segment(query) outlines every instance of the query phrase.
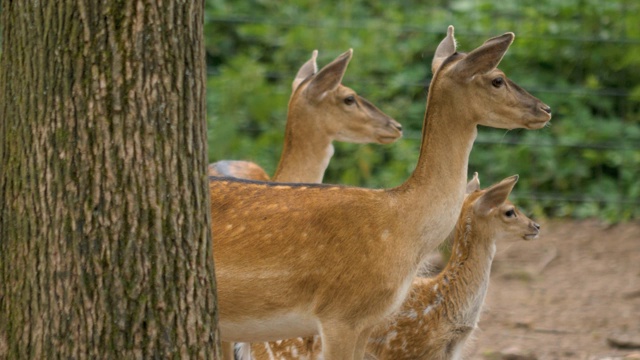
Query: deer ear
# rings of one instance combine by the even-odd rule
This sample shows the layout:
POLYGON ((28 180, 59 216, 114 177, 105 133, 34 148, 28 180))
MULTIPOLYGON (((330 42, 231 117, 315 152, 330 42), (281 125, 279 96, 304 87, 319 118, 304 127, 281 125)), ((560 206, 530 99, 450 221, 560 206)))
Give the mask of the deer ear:
POLYGON ((511 44, 515 38, 514 34, 509 32, 497 37, 491 38, 478 48, 467 54, 465 58, 456 64, 456 70, 465 78, 469 78, 479 74, 484 74, 496 68, 511 44))
POLYGON ((351 49, 336 58, 335 60, 321 69, 310 82, 306 89, 307 96, 313 99, 320 99, 326 92, 334 90, 341 84, 344 73, 352 56, 353 50, 351 49))
POLYGON ((454 36, 454 28, 451 24, 447 30, 447 34, 445 38, 441 41, 436 50, 434 57, 432 61, 432 73, 436 74, 435 73, 444 60, 456 52, 456 42, 454 36))
POLYGON ((311 58, 301 66, 292 84, 292 90, 295 91, 302 82, 309 77, 317 73, 318 70, 316 61, 318 53, 318 50, 313 50, 311 58))
POLYGON ((507 199, 513 188, 518 180, 518 175, 515 175, 507 178, 485 190, 483 194, 475 201, 474 208, 477 213, 483 215, 487 215, 492 210, 503 204, 507 199))
POLYGON ((466 190, 466 194, 469 194, 474 192, 478 190, 480 190, 480 184, 478 174, 478 172, 474 172, 474 175, 472 179, 467 183, 466 190))

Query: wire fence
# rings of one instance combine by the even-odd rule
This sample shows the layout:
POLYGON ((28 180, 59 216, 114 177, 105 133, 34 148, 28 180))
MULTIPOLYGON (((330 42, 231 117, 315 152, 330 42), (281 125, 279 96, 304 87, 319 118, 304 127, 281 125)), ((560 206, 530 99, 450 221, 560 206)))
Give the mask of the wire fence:
MULTIPOLYGON (((321 20, 315 21, 247 16, 226 16, 210 16, 207 21, 218 24, 235 25, 256 25, 281 29, 300 27, 311 29, 342 29, 376 31, 385 31, 390 25, 396 33, 419 33, 433 36, 442 34, 442 29, 433 27, 414 24, 386 24, 368 21, 331 21, 321 20)), ((518 147, 526 146, 533 149, 546 148, 560 148, 579 151, 584 150, 605 151, 636 152, 640 155, 640 142, 626 136, 622 133, 603 141, 581 142, 560 139, 554 140, 547 139, 534 143, 517 138, 506 138, 496 139, 489 136, 479 136, 475 143, 479 147, 495 146, 518 147)), ((578 85, 570 85, 557 88, 524 84, 522 86, 540 97, 545 95, 596 99, 608 98, 631 102, 633 106, 640 107, 630 99, 632 88, 638 84, 622 83, 617 87, 601 87, 594 89, 578 85)), ((586 194, 582 192, 570 193, 551 191, 546 192, 523 191, 513 194, 515 198, 542 202, 616 204, 627 206, 640 206, 640 199, 622 195, 616 196, 602 196, 586 194)), ((640 53, 640 37, 606 35, 600 36, 581 36, 557 34, 538 35, 531 33, 519 33, 517 38, 537 40, 547 42, 565 42, 573 45, 582 44, 586 47, 603 45, 623 47, 626 51, 640 53)), ((425 97, 429 85, 430 77, 422 81, 406 81, 400 84, 403 87, 423 89, 425 97)), ((495 33, 472 31, 458 32, 459 37, 490 38, 495 33)), ((383 81, 358 79, 359 86, 366 88, 387 86, 383 81)), ((405 130, 404 139, 414 142, 419 142, 421 137, 420 131, 405 130)), ((270 72, 269 77, 278 81, 290 81, 291 73, 270 72)), ((258 131, 258 129, 245 128, 244 131, 258 131)), ((585 56, 589 56, 585 50, 585 56)))

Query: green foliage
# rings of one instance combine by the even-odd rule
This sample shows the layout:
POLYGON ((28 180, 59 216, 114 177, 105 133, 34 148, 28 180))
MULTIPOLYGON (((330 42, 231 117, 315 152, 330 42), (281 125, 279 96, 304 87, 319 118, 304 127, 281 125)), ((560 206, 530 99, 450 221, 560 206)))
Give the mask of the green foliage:
POLYGON ((515 194, 520 204, 538 216, 598 217, 611 221, 640 218, 640 72, 640 3, 628 0, 559 2, 550 0, 472 0, 419 2, 415 1, 354 0, 345 2, 293 0, 288 2, 208 0, 205 29, 209 71, 208 90, 210 160, 229 159, 254 160, 272 174, 279 159, 291 81, 300 65, 308 59, 313 49, 319 49, 318 63, 321 67, 349 48, 354 48, 354 55, 343 82, 403 124, 406 136, 397 143, 383 146, 336 143, 336 153, 325 176, 326 182, 373 187, 397 186, 409 176, 417 159, 432 54, 449 24, 455 25, 460 50, 472 50, 489 37, 513 30, 517 38, 500 66, 511 78, 550 105, 554 112, 551 126, 538 131, 481 129, 470 160, 470 172, 478 171, 484 186, 516 173, 521 175, 515 194))

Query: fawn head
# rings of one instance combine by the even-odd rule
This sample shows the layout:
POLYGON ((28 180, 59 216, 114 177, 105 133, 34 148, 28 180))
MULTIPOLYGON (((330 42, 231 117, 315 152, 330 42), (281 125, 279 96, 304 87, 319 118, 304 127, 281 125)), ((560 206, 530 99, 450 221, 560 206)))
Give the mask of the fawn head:
POLYGON ((467 186, 467 190, 469 194, 465 200, 463 208, 463 214, 466 214, 466 218, 476 218, 475 228, 494 239, 503 238, 508 239, 521 238, 525 240, 536 239, 540 231, 540 225, 530 219, 517 209, 515 205, 508 200, 509 195, 518 180, 518 175, 511 176, 492 186, 484 190, 480 190, 477 172, 473 179, 467 186))
POLYGON ((434 81, 438 81, 436 91, 442 91, 444 96, 449 97, 453 106, 464 107, 467 115, 476 124, 506 129, 522 128, 531 129, 538 129, 544 127, 551 118, 551 108, 510 80, 497 66, 516 36, 510 32, 487 40, 483 45, 468 53, 457 52, 453 26, 449 26, 446 37, 442 40, 437 49, 432 64, 432 70, 434 74, 434 81))
POLYGON ((289 105, 289 110, 299 122, 304 122, 301 126, 326 133, 332 140, 357 143, 376 143, 385 144, 393 142, 402 136, 402 127, 398 122, 381 111, 373 104, 359 95, 352 89, 341 84, 343 76, 353 53, 352 48, 338 57, 319 71, 316 64, 317 50, 313 51, 312 57, 300 68, 292 84, 293 92, 289 105))

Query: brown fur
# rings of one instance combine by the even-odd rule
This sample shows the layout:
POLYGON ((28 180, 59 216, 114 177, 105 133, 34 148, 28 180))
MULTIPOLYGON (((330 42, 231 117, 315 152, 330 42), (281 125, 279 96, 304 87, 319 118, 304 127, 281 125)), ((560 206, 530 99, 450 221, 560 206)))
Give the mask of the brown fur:
MULTIPOLYGON (((293 93, 290 100, 283 152, 273 181, 282 182, 321 182, 328 163, 333 153, 332 141, 391 143, 402 136, 401 125, 351 90, 341 84, 342 77, 351 56, 351 51, 345 53, 318 73, 316 61, 317 51, 314 51, 311 59, 301 67, 292 84, 293 93), (355 103, 348 106, 343 100, 352 95, 355 103)), ((269 181, 269 177, 264 170, 254 163, 245 161, 219 161, 209 166, 209 176, 229 176, 246 179, 269 181)), ((229 345, 225 345, 225 359, 230 360, 229 345)))
MULTIPOLYGON (((460 73, 503 54, 494 52, 471 63, 465 62, 465 54, 449 54, 447 59, 434 58, 435 75, 430 87, 420 157, 415 171, 403 185, 392 189, 376 190, 325 185, 259 183, 220 178, 210 181, 216 272, 218 285, 221 337, 227 341, 260 341, 321 334, 325 359, 362 359, 367 338, 372 328, 400 307, 423 257, 437 245, 451 230, 461 209, 465 188, 468 158, 479 124, 536 129, 543 127, 550 118, 549 108, 531 95, 516 94, 507 84, 499 89, 491 86, 492 78, 505 75, 496 69, 465 79, 460 73)), ((506 34, 485 45, 494 48, 513 41, 513 34, 506 34)), ((453 27, 450 27, 446 41, 453 42, 453 27)))
MULTIPOLYGON (((512 177, 489 189, 476 191, 466 198, 456 226, 451 260, 444 270, 434 278, 415 278, 410 292, 398 313, 393 316, 389 323, 375 328, 367 342, 367 354, 378 360, 408 360, 457 359, 462 353, 462 348, 476 326, 481 311, 495 248, 495 241, 501 238, 507 240, 536 238, 539 232, 539 226, 524 215, 508 201, 499 187, 505 188, 507 196, 516 179, 512 177), (488 199, 492 194, 499 194, 489 205, 490 213, 484 213, 477 204, 479 198, 488 199), (506 217, 505 212, 514 210, 515 217, 506 217)), ((243 352, 250 351, 252 360, 298 359, 322 359, 321 341, 319 336, 252 345, 250 350, 245 348, 243 352)))
POLYGON ((488 189, 474 192, 467 197, 457 223, 451 259, 443 271, 433 279, 416 278, 412 285, 412 291, 403 305, 402 309, 388 326, 377 328, 369 339, 368 350, 375 358, 381 360, 460 359, 465 343, 477 325, 488 285, 491 265, 495 251, 495 241, 521 239, 529 240, 538 236, 540 226, 529 219, 506 199, 518 177, 511 177, 488 189), (489 206, 490 212, 483 212, 478 205, 479 199, 485 199, 493 192, 503 191, 504 196, 494 199, 489 206), (514 216, 507 216, 507 211, 513 211, 514 216))
MULTIPOLYGON (((341 84, 342 77, 352 56, 352 50, 348 50, 318 72, 316 62, 317 51, 313 52, 312 58, 301 67, 292 84, 293 91, 289 103, 283 150, 273 181, 288 182, 320 183, 333 153, 333 141, 386 144, 394 142, 402 136, 401 125, 365 99, 359 96, 351 89, 341 84), (344 102, 349 97, 353 97, 355 103, 349 104, 344 102)), ((224 160, 209 165, 209 176, 224 176, 265 181, 270 179, 265 171, 253 162, 224 160)))

